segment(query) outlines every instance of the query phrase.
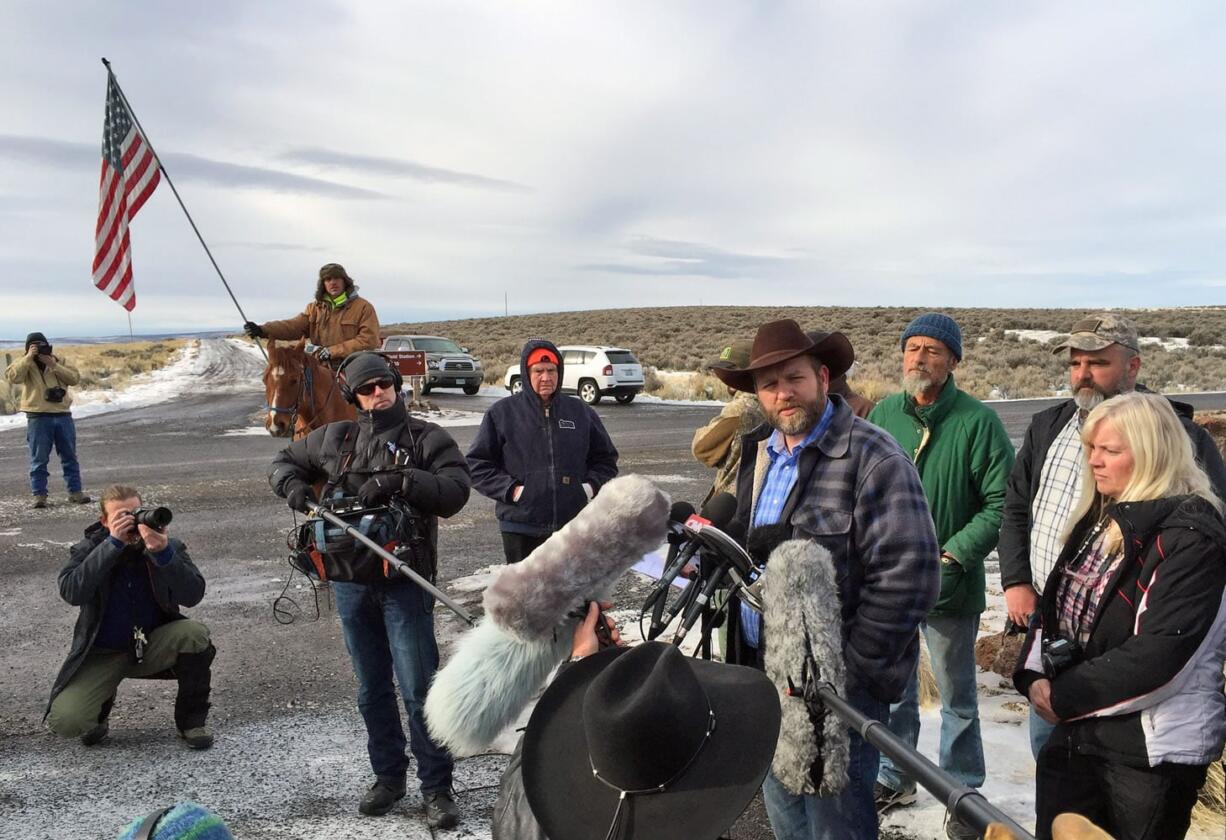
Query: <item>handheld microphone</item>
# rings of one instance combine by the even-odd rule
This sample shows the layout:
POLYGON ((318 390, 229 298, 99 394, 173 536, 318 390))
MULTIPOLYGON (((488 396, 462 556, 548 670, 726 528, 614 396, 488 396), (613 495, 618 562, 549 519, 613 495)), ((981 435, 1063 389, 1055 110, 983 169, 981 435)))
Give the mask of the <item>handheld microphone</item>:
POLYGON ((688 610, 698 592, 692 580, 666 609, 663 599, 675 579, 705 543, 699 536, 707 529, 724 527, 734 517, 736 510, 736 498, 727 493, 719 493, 704 505, 701 515, 688 517, 684 522, 683 529, 688 539, 673 562, 665 569, 657 583, 645 601, 642 612, 652 609, 652 619, 647 635, 647 640, 653 640, 684 610, 688 610))
POLYGON ((552 671, 569 654, 575 618, 567 615, 584 602, 605 600, 618 578, 647 552, 657 547, 665 537, 669 499, 644 477, 628 475, 610 481, 579 514, 520 563, 502 568, 484 595, 485 617, 460 639, 450 660, 435 676, 425 703, 426 724, 435 740, 458 756, 480 753, 521 713, 552 671))
POLYGON ((836 795, 846 786, 849 757, 849 729, 842 721, 824 705, 817 693, 817 684, 826 684, 841 697, 845 691, 846 672, 842 649, 842 620, 834 567, 829 551, 810 540, 789 540, 780 544, 770 555, 762 586, 765 623, 771 639, 765 650, 766 673, 781 691, 782 723, 772 769, 782 784, 795 794, 836 795))

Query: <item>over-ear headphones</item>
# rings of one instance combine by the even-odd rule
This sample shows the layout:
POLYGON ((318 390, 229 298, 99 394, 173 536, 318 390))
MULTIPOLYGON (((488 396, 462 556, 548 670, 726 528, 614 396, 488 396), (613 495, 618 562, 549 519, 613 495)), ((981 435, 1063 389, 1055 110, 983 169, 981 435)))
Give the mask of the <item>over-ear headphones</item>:
POLYGON ((341 395, 349 404, 357 405, 356 395, 353 389, 349 384, 345 373, 346 369, 355 358, 362 355, 373 355, 379 357, 385 364, 392 380, 394 389, 399 393, 403 386, 403 376, 395 365, 385 354, 372 351, 364 351, 357 353, 351 354, 344 359, 337 369, 336 376, 341 395))

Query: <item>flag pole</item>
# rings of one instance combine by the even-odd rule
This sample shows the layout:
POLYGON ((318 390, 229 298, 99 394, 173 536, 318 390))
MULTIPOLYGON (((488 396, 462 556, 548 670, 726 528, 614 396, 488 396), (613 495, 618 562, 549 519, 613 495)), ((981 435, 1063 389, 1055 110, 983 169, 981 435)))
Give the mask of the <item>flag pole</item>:
POLYGON ((132 322, 131 311, 125 310, 127 314, 127 318, 129 329, 130 341, 134 341, 134 336, 132 322))
MULTIPOLYGON (((125 107, 132 118, 157 162, 159 169, 166 180, 213 267, 244 322, 249 320, 243 311, 221 270, 180 196, 171 178, 129 102, 112 69, 110 62, 104 56, 101 60, 107 70, 110 77, 114 78, 116 87, 125 107)), ((255 343, 266 360, 267 355, 260 340, 256 338, 255 343)))

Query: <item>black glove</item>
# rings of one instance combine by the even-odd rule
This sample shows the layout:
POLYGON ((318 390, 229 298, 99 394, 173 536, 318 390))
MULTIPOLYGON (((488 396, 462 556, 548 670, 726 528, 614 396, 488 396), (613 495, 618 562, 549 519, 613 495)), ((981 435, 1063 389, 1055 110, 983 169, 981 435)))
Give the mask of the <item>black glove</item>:
POLYGON ((243 328, 246 334, 252 338, 262 338, 266 337, 266 333, 262 327, 254 322, 248 321, 244 323, 243 328))
POLYGON ((395 493, 401 489, 402 483, 401 477, 397 475, 380 474, 372 477, 365 482, 358 490, 358 499, 363 507, 376 507, 387 503, 395 493))
POLYGON ((307 512, 307 502, 318 502, 315 493, 311 486, 303 482, 298 482, 293 485, 286 495, 287 506, 293 510, 305 513, 307 512))
POLYGON ((330 350, 325 346, 321 346, 316 352, 316 358, 323 363, 329 361, 332 357, 330 350))

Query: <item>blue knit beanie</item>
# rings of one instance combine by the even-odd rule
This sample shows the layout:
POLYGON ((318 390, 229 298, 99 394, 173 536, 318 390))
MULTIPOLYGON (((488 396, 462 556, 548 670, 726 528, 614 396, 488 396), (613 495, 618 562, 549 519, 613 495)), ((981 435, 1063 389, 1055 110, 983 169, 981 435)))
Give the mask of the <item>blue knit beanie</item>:
POLYGON ((904 349, 908 338, 915 336, 924 336, 937 339, 946 345, 959 362, 962 358, 962 335, 958 324, 949 316, 939 313, 927 313, 917 317, 910 322, 902 334, 901 345, 904 349))
MULTIPOLYGON (((150 840, 181 840, 185 838, 192 840, 234 840, 233 836, 219 817, 197 804, 189 801, 177 804, 160 818, 150 840)), ((145 817, 141 817, 133 821, 120 836, 119 840, 133 840, 145 817)))

